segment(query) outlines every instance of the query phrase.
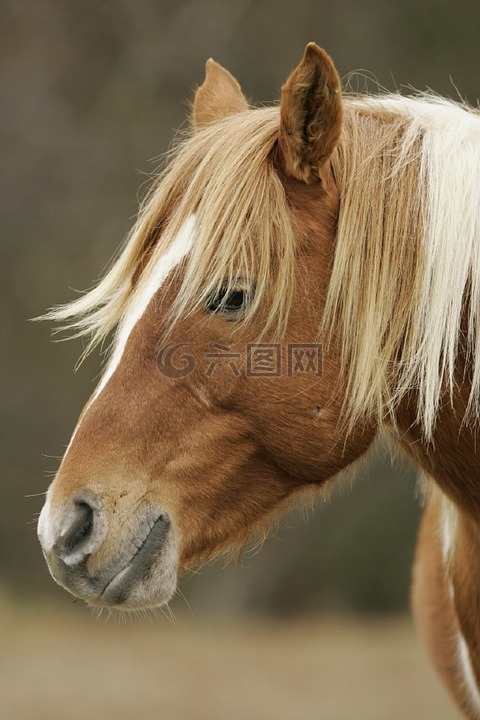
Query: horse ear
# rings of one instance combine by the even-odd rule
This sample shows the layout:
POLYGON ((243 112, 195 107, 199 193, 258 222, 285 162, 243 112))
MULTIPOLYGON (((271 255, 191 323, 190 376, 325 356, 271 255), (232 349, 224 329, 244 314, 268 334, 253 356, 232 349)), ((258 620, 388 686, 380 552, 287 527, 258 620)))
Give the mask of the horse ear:
POLYGON ((303 59, 287 80, 282 89, 280 108, 280 123, 279 144, 285 171, 297 179, 308 183, 317 181, 321 175, 322 167, 331 154, 339 138, 342 125, 342 103, 339 77, 330 57, 313 42, 306 47, 303 59))
POLYGON ((224 68, 213 60, 209 59, 206 64, 206 76, 204 82, 196 91, 193 106, 193 124, 197 128, 225 117, 248 109, 248 104, 236 79, 224 68))

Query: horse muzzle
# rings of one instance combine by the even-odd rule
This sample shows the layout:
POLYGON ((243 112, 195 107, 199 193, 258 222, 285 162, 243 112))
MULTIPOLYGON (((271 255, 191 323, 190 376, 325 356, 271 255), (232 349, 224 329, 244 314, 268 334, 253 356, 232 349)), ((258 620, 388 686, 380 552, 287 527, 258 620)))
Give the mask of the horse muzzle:
POLYGON ((178 555, 176 535, 172 520, 164 510, 147 505, 140 508, 126 521, 122 522, 108 515, 100 498, 92 493, 82 493, 63 507, 54 509, 49 493, 38 523, 38 534, 42 549, 53 578, 69 592, 95 606, 114 607, 128 610, 157 607, 170 600, 175 591, 177 579, 178 555))

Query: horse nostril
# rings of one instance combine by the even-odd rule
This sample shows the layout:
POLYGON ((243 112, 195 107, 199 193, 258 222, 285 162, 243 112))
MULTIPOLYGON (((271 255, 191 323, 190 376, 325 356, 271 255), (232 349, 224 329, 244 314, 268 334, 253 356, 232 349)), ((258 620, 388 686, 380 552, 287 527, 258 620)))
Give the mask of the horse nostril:
POLYGON ((87 542, 91 537, 94 529, 94 510, 90 504, 83 500, 76 500, 73 504, 73 510, 69 515, 68 520, 57 542, 57 550, 64 560, 79 552, 82 548, 86 550, 85 546, 87 542))
POLYGON ((69 553, 76 549, 80 544, 90 536, 93 528, 93 510, 89 504, 83 501, 75 503, 77 514, 64 541, 64 548, 67 553, 69 553))

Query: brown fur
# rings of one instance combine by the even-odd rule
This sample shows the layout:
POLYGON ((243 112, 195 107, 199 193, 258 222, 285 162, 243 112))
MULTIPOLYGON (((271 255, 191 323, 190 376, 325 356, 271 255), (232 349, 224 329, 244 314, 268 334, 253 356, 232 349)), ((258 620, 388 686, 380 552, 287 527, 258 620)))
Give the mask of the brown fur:
MULTIPOLYGON (((183 568, 243 542, 250 531, 286 499, 309 483, 320 485, 367 449, 375 436, 375 427, 361 428, 348 440, 337 432, 340 404, 331 391, 339 371, 335 352, 324 357, 323 376, 312 381, 310 376, 236 379, 226 361, 207 379, 206 374, 210 361, 205 355, 218 342, 245 359, 245 348, 251 338, 261 334, 261 318, 243 330, 221 317, 205 318, 205 312, 196 312, 175 325, 168 337, 168 343, 190 342, 196 360, 195 372, 179 382, 165 377, 157 370, 156 359, 162 336, 162 308, 170 306, 181 281, 180 276, 160 290, 131 336, 120 367, 81 422, 74 443, 62 464, 53 487, 55 503, 66 491, 73 496, 87 481, 91 491, 104 497, 118 497, 129 469, 141 465, 143 481, 128 482, 129 495, 117 503, 117 510, 137 504, 145 492, 167 509, 179 526, 184 539, 181 560, 183 568), (127 468, 107 482, 103 468, 118 467, 117 449, 122 447, 122 465, 127 468), (162 483, 149 490, 150 479, 159 477, 162 483), (320 415, 315 412, 316 406, 323 409, 320 415), (115 400, 123 397, 121 407, 115 400)), ((339 198, 330 172, 323 185, 313 185, 306 196, 302 183, 287 176, 283 178, 299 241, 295 301, 288 332, 289 342, 317 342, 318 319, 311 311, 313 298, 325 298, 328 282, 324 260, 331 256, 339 198)), ((107 562, 106 553, 116 551, 113 543, 88 561, 92 572, 107 562)), ((287 347, 283 347, 283 362, 286 367, 287 347)))
POLYGON ((451 695, 466 714, 471 717, 472 709, 466 695, 458 662, 458 651, 457 640, 459 626, 448 588, 448 572, 442 556, 439 528, 441 517, 438 498, 432 496, 423 514, 421 529, 419 534, 413 578, 412 606, 418 629, 422 636, 433 664, 451 695))
POLYGON ((413 586, 413 606, 415 617, 435 666, 443 682, 468 718, 477 719, 480 713, 472 704, 459 661, 458 637, 461 632, 468 647, 474 676, 480 687, 480 574, 478 570, 478 558, 480 554, 480 529, 478 523, 480 508, 480 464, 476 450, 477 430, 464 422, 469 395, 468 372, 463 361, 458 369, 456 391, 452 403, 446 393, 440 410, 432 442, 425 442, 416 419, 416 395, 409 395, 403 402, 398 414, 398 425, 401 446, 406 454, 429 475, 436 488, 425 511, 418 543, 413 586), (442 514, 439 499, 443 493, 453 505, 451 512, 455 512, 457 527, 450 558, 442 558, 441 545, 442 514))
MULTIPOLYGON (((191 213, 197 212, 197 237, 191 252, 158 291, 129 336, 119 365, 97 399, 85 410, 49 494, 50 511, 63 518, 86 490, 100 500, 109 527, 105 541, 83 560, 81 571, 94 578, 114 563, 147 507, 164 508, 178 533, 179 570, 243 543, 253 529, 266 525, 272 514, 307 487, 325 488, 330 478, 364 454, 386 423, 395 441, 432 479, 439 497, 451 504, 458 523, 446 558, 441 554, 442 505, 430 500, 419 540, 415 570, 414 608, 436 666, 466 717, 476 718, 458 659, 458 632, 468 645, 474 675, 480 680, 480 579, 478 575, 480 491, 476 430, 467 423, 476 371, 471 362, 475 311, 465 307, 468 342, 454 357, 455 366, 439 373, 437 367, 455 338, 456 319, 437 330, 440 350, 431 366, 425 347, 432 315, 415 313, 431 278, 424 280, 423 223, 427 221, 420 172, 421 132, 406 112, 372 111, 368 101, 351 99, 344 114, 337 73, 328 55, 310 43, 301 62, 284 85, 280 108, 249 112, 238 82, 212 60, 207 65, 207 80, 197 92, 194 105, 195 135, 186 142, 146 205, 124 253, 98 289, 69 309, 55 312, 55 318, 81 317, 80 330, 98 341, 134 307, 149 275, 191 213), (245 377, 246 346, 260 338, 266 343, 280 340, 284 365, 288 343, 324 343, 322 376, 245 377), (209 297, 221 288, 235 289, 240 282, 256 286, 252 305, 238 321, 206 310, 209 297), (166 343, 187 343, 196 366, 188 376, 173 379, 158 371, 158 351, 166 343), (239 358, 240 373, 235 376, 227 358, 209 375, 209 352, 218 343, 239 358)), ((48 556, 55 574, 55 545, 48 556)))

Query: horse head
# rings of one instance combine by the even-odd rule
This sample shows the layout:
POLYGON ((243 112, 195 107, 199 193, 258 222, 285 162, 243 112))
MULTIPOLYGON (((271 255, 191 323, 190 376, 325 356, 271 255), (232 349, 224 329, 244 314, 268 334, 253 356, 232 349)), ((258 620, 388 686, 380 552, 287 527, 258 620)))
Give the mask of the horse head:
POLYGON ((84 317, 85 326, 107 331, 115 323, 118 327, 111 357, 99 384, 84 409, 48 495, 37 529, 52 576, 66 589, 94 605, 133 608, 158 606, 173 597, 179 572, 204 559, 237 547, 305 488, 327 486, 329 479, 367 450, 375 435, 375 422, 360 422, 353 433, 341 428, 343 399, 337 336, 331 335, 326 344, 319 333, 332 267, 340 196, 330 161, 342 131, 342 98, 337 73, 328 55, 311 43, 283 88, 280 107, 250 109, 236 80, 213 60, 208 61, 206 79, 195 95, 192 136, 183 143, 145 206, 124 253, 102 285, 73 312, 84 317))

